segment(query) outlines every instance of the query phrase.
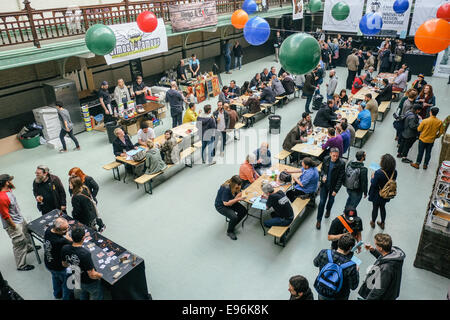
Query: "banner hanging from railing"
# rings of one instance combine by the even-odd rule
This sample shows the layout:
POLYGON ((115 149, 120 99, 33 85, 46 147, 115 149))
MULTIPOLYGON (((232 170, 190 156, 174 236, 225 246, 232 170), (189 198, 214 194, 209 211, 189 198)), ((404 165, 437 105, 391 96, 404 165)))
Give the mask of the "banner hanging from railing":
POLYGON ((379 12, 382 16, 383 25, 381 29, 383 34, 387 35, 386 31, 390 31, 394 35, 400 35, 400 38, 406 38, 412 4, 412 0, 408 0, 409 4, 408 9, 403 14, 398 14, 394 11, 393 7, 395 0, 368 0, 366 7, 366 13, 373 11, 379 12))
POLYGON ((165 25, 163 20, 161 17, 158 21, 158 26, 152 33, 145 33, 140 30, 136 22, 123 24, 111 25, 109 26, 113 31, 116 37, 116 46, 110 54, 104 56, 108 65, 135 59, 168 51, 168 45, 165 25))
POLYGON ((173 32, 178 32, 200 28, 204 27, 217 25, 218 21, 215 1, 206 1, 206 2, 182 4, 174 5, 170 4, 168 5, 169 9, 171 23, 173 32))
POLYGON ((343 32, 352 32, 356 33, 359 29, 359 22, 362 16, 364 1, 360 0, 326 0, 324 7, 323 20, 323 24, 322 28, 323 30, 343 32), (347 18, 341 21, 336 20, 332 15, 332 9, 338 2, 343 2, 347 4, 350 8, 349 14, 347 18))
POLYGON ((303 19, 303 13, 304 5, 303 0, 292 0, 293 12, 293 20, 303 19))
POLYGON ((450 1, 448 0, 416 0, 410 29, 409 34, 410 36, 414 36, 418 28, 426 21, 431 19, 436 18, 436 14, 439 7, 443 4, 450 1))

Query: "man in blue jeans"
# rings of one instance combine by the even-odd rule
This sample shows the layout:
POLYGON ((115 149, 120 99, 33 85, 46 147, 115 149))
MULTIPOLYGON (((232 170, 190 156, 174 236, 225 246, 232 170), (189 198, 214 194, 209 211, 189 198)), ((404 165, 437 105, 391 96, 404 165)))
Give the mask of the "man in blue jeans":
POLYGON ((229 42, 229 40, 226 40, 224 50, 225 66, 225 70, 227 74, 231 74, 230 70, 231 64, 231 50, 229 42))
POLYGON ((274 188, 269 184, 264 184, 262 187, 263 194, 263 198, 267 199, 267 204, 266 202, 267 209, 273 208, 275 210, 271 215, 272 218, 264 221, 264 225, 268 228, 275 226, 286 226, 290 225, 292 221, 294 216, 290 201, 283 191, 274 192, 274 188))
POLYGON ((62 265, 61 252, 63 246, 72 244, 72 239, 67 234, 69 227, 67 220, 61 217, 59 217, 54 220, 52 228, 47 228, 44 237, 44 259, 45 265, 50 272, 52 276, 53 290, 53 294, 56 299, 70 300, 73 292, 67 286, 67 269, 62 265))
POLYGON ((70 267, 72 271, 72 275, 68 278, 67 282, 68 288, 81 289, 80 300, 103 300, 103 292, 101 282, 102 274, 96 271, 94 266, 90 251, 82 247, 85 237, 85 231, 84 226, 74 226, 71 235, 73 241, 72 245, 65 245, 61 250, 62 263, 64 267, 70 267))
POLYGON ((356 153, 356 161, 352 161, 347 164, 345 180, 345 185, 347 189, 348 198, 346 202, 345 208, 351 207, 356 209, 362 198, 363 194, 366 199, 368 191, 368 169, 364 166, 364 162, 366 158, 366 154, 362 149, 356 153))
POLYGON ((326 204, 326 211, 325 218, 329 218, 335 197, 342 185, 345 177, 345 162, 339 158, 339 149, 331 147, 329 156, 325 156, 320 174, 320 180, 321 184, 320 191, 320 200, 317 217, 316 229, 320 229, 325 206, 326 204))
POLYGON ((182 123, 183 106, 184 102, 187 102, 186 98, 182 95, 180 91, 178 91, 177 83, 173 80, 171 83, 171 88, 166 92, 165 101, 169 103, 170 107, 170 111, 172 119, 172 128, 174 128, 181 125, 182 123))
POLYGON ((199 114, 196 124, 198 131, 200 137, 202 142, 202 162, 204 165, 207 159, 208 164, 213 165, 217 162, 213 160, 213 154, 214 152, 213 147, 215 139, 217 125, 215 120, 211 113, 211 105, 204 105, 204 112, 199 114), (205 152, 206 148, 209 151, 205 152))
POLYGON ((310 113, 311 113, 309 107, 312 100, 313 95, 316 90, 316 82, 318 79, 317 75, 316 77, 313 72, 311 72, 305 75, 305 81, 303 87, 303 95, 306 96, 305 111, 305 112, 310 113))

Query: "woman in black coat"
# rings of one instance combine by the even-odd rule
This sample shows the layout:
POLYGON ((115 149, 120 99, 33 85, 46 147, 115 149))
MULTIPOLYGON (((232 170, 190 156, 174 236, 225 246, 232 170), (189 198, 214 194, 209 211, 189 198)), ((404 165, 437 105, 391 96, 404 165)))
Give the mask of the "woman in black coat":
POLYGON ((391 64, 390 59, 391 52, 389 46, 386 46, 386 49, 381 53, 381 57, 380 73, 385 72, 389 72, 391 64))
POLYGON ((375 228, 375 222, 377 218, 378 214, 378 210, 380 210, 381 220, 376 222, 383 230, 385 226, 386 211, 385 207, 386 203, 390 201, 389 199, 384 199, 379 195, 379 191, 382 190, 385 185, 392 176, 395 181, 397 177, 396 164, 395 158, 389 154, 385 154, 381 157, 380 166, 381 168, 377 170, 372 174, 371 185, 369 191, 369 200, 373 205, 372 214, 372 218, 370 224, 372 228, 375 228))
POLYGON ((72 208, 73 206, 72 216, 74 219, 87 226, 95 229, 96 224, 97 212, 94 201, 92 198, 88 188, 82 182, 81 178, 77 177, 71 177, 69 180, 69 185, 73 192, 72 199, 72 208))
POLYGON ((131 141, 130 137, 126 134, 124 132, 121 128, 116 128, 114 131, 116 138, 113 142, 113 151, 115 156, 126 156, 126 151, 131 151, 129 150, 137 149, 137 147, 135 147, 131 141))

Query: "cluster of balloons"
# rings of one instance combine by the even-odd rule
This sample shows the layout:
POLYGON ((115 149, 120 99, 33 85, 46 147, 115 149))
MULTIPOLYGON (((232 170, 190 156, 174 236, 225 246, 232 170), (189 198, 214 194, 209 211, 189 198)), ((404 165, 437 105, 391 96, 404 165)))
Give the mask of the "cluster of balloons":
POLYGON ((418 49, 425 53, 432 54, 438 53, 446 49, 450 44, 450 3, 448 2, 438 8, 436 18, 431 19, 423 23, 417 30, 415 34, 415 43, 418 49))
MULTIPOLYGON (((114 33, 111 28, 105 25, 101 24, 96 24, 88 28, 85 37, 85 41, 86 45, 91 52, 97 55, 106 55, 113 51, 116 45, 116 38, 114 33)), ((140 30, 147 33, 153 32, 157 28, 158 22, 156 15, 153 13, 148 11, 144 11, 139 14, 137 18, 137 24, 140 30)))
POLYGON ((257 11, 257 3, 253 0, 245 0, 243 4, 242 9, 237 10, 232 14, 231 18, 231 22, 233 26, 237 29, 244 29, 244 37, 249 44, 256 46, 260 45, 266 42, 270 35, 270 27, 267 21, 260 17, 254 17, 250 19, 248 15, 253 13, 257 11))

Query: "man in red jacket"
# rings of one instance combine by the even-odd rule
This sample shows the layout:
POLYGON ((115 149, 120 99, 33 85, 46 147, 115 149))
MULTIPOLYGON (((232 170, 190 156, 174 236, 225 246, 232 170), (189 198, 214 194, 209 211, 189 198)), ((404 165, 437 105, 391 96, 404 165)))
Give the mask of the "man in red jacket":
POLYGON ((352 94, 356 94, 364 85, 364 81, 366 77, 366 74, 364 74, 360 76, 355 78, 355 80, 354 80, 351 92, 352 94))

